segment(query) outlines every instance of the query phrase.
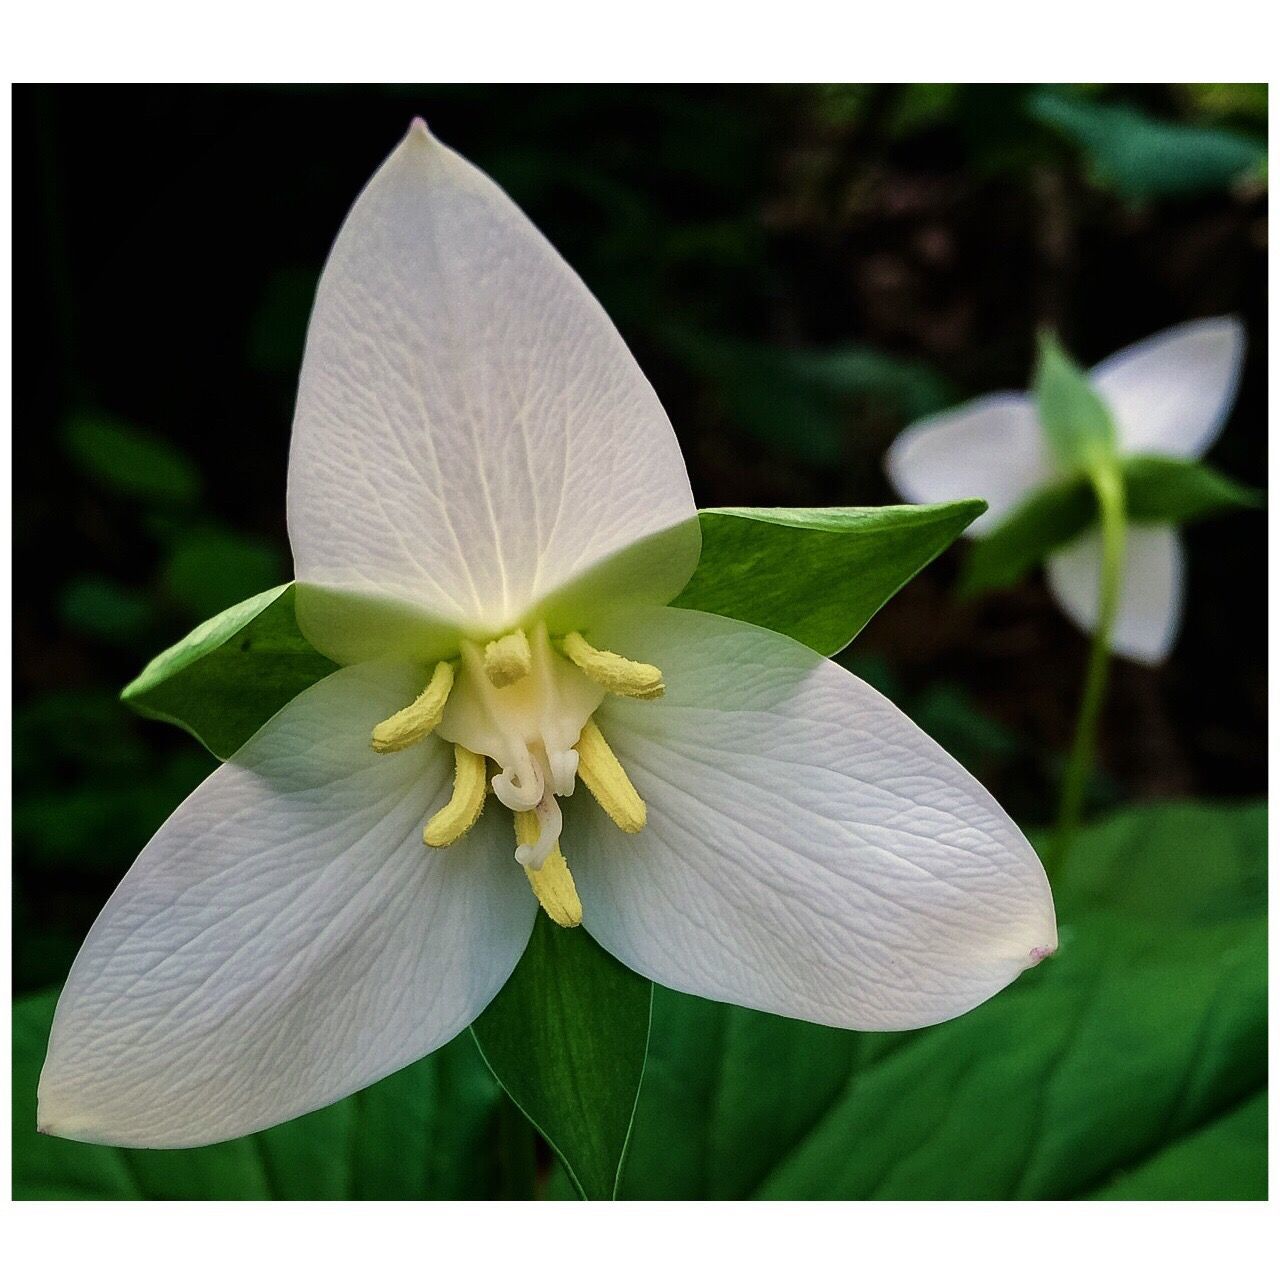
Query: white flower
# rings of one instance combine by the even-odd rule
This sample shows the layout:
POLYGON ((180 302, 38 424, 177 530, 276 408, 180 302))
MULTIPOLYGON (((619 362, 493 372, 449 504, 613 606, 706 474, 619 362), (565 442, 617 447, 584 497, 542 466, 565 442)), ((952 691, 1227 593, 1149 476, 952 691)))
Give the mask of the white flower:
POLYGON ((441 1046, 478 1016, 515 968, 540 902, 563 925, 577 922, 625 964, 670 987, 832 1025, 892 1030, 935 1023, 976 1006, 1057 945, 1051 894, 1036 854, 987 792, 887 701, 845 671, 783 635, 698 611, 667 608, 697 563, 698 526, 685 468, 667 416, 609 320, 579 280, 503 192, 417 123, 360 196, 331 251, 311 319, 290 457, 288 505, 304 632, 346 666, 294 699, 185 801, 147 846, 95 922, 61 997, 40 1088, 41 1129, 75 1138, 135 1146, 188 1147, 256 1130, 339 1099, 441 1046))
MULTIPOLYGON (((1219 435, 1235 398, 1244 346, 1243 328, 1234 317, 1222 317, 1183 323, 1114 354, 1090 371, 1091 383, 1111 409, 1121 454, 1159 454, 1190 459, 1202 457, 1219 435)), ((990 506, 966 531, 983 536, 1028 497, 1061 478, 1030 395, 1002 391, 908 426, 893 443, 886 458, 887 475, 900 494, 918 503, 981 496, 990 506)), ((1169 655, 1181 616, 1184 563, 1180 540, 1172 525, 1131 525, 1127 532, 1124 573, 1111 643, 1115 652, 1143 663, 1159 663, 1169 655)), ((1047 559, 1049 587, 1072 620, 1086 632, 1093 632, 1097 619, 1101 562, 1101 534, 1093 529, 1047 559)))

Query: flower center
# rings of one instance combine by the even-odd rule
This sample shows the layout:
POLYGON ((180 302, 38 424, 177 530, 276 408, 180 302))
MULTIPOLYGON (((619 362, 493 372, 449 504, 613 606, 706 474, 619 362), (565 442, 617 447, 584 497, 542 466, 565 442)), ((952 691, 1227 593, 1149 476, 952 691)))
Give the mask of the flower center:
POLYGON ((522 630, 490 644, 483 650, 470 642, 461 644, 461 671, 437 728, 443 738, 492 760, 499 770, 490 783, 497 798, 513 812, 536 811, 541 829, 536 843, 519 845, 515 857, 524 865, 541 866, 560 834, 561 816, 555 797, 573 794, 580 756, 574 749, 583 728, 604 698, 605 690, 552 650, 545 626, 540 624, 529 638, 522 630))
POLYGON ((557 798, 572 795, 579 776, 613 821, 628 834, 640 831, 646 822, 645 806, 592 718, 607 692, 647 700, 660 698, 665 689, 660 670, 593 647, 580 633, 571 632, 554 648, 544 623, 527 632, 520 628, 485 645, 462 642, 456 668, 451 660, 437 664, 430 681, 417 700, 373 729, 372 746, 380 753, 398 752, 435 732, 454 745, 455 777, 452 799, 426 823, 423 842, 435 847, 447 846, 462 836, 480 817, 490 785, 498 800, 515 814, 516 860, 523 865, 542 907, 561 925, 572 926, 581 921, 581 905, 559 846, 563 818, 557 798))

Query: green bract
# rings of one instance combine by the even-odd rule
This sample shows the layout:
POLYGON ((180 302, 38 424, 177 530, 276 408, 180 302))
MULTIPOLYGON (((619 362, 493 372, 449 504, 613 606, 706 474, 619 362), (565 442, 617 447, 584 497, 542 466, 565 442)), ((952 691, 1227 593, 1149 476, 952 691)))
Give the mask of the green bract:
MULTIPOLYGON (((1096 498, 1085 476, 1057 482, 1031 495, 986 536, 976 541, 966 556, 961 582, 964 591, 971 594, 1015 584, 1027 571, 1098 524, 1096 498)), ((1237 509, 1256 508, 1261 504, 1261 495, 1200 462, 1154 454, 1136 454, 1120 458, 1128 521, 1139 524, 1182 524, 1237 509)))
POLYGON ((540 916, 520 965, 494 1001, 471 1027, 481 1052, 500 1084, 556 1150, 580 1195, 590 1199, 613 1199, 628 1141, 646 1059, 654 985, 624 967, 580 931, 557 928, 546 916, 540 916))
POLYGON ((1065 352, 1052 334, 1046 333, 1040 337, 1038 361, 1033 389, 1042 426, 1060 466, 1065 471, 1087 470, 1113 460, 1116 452, 1116 428, 1109 409, 1084 372, 1065 352))
MULTIPOLYGON (((845 646, 887 600, 958 537, 984 506, 979 500, 938 505, 842 509, 734 509, 701 511, 703 546, 696 572, 673 605, 734 617, 782 632, 827 655, 845 646)), ((288 700, 338 667, 308 645, 294 620, 293 585, 284 585, 249 598, 203 624, 152 661, 121 695, 141 715, 172 722, 189 731, 216 755, 225 760, 288 700)))

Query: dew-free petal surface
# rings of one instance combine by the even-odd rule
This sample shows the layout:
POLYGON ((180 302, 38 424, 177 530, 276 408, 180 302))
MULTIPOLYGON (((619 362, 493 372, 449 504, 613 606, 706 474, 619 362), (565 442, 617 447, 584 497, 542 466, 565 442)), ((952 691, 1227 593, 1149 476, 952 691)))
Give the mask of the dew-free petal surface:
MULTIPOLYGON (((1167 658, 1177 634, 1182 610, 1185 565, 1182 546, 1176 531, 1168 526, 1130 526, 1126 537, 1124 567, 1120 597, 1112 632, 1112 649, 1116 653, 1142 663, 1157 664, 1167 658)), ((1086 634, 1094 632, 1098 613, 1102 550, 1100 533, 1094 529, 1046 560, 1048 586, 1073 622, 1086 634)))
POLYGON ((60 999, 40 1088, 40 1128, 66 1137, 138 1147, 188 1147, 249 1133, 335 1101, 440 1047, 475 1018, 512 972, 530 935, 537 904, 512 857, 509 816, 492 811, 450 850, 427 849, 421 839, 423 821, 447 796, 453 761, 448 748, 435 737, 396 755, 376 756, 369 748, 370 727, 414 697, 424 678, 412 668, 369 665, 338 671, 293 700, 179 807, 144 850, 102 911, 80 952, 60 999))
MULTIPOLYGON (((288 514, 299 583, 299 623, 316 648, 343 662, 403 649, 414 638, 432 646, 443 630, 502 631, 545 598, 601 562, 696 515, 684 463, 665 411, 607 315, 569 266, 495 183, 416 123, 357 199, 333 247, 321 279, 308 333, 290 456, 288 514), (387 604, 395 604, 396 628, 387 630, 387 604)), ((637 599, 665 602, 679 591, 696 565, 696 525, 685 549, 670 550, 637 599)))
POLYGON ((1238 318, 1227 316, 1183 323, 1123 349, 1095 366, 1089 377, 1112 410, 1121 449, 1126 452, 1153 452, 1195 458, 1207 452, 1223 428, 1236 396, 1245 346, 1244 328, 1238 318))
POLYGON ((973 497, 986 499, 989 509, 966 528, 966 535, 981 537, 1030 493, 1054 477, 1055 468, 1032 401, 1025 393, 1005 392, 981 397, 963 405, 914 423, 898 434, 885 458, 887 475, 900 494, 917 503, 940 502, 973 497))
POLYGON ((591 630, 599 644, 663 668, 668 692, 656 702, 607 699, 597 719, 648 807, 648 826, 634 837, 621 834, 585 794, 570 800, 563 840, 583 903, 585 928, 624 964, 670 988, 820 1023, 860 1029, 902 1029, 935 1023, 973 1008, 1053 950, 1057 943, 1052 901, 1044 870, 1028 842, 985 790, 892 704, 845 670, 784 636, 704 612, 664 608, 601 624, 591 630))

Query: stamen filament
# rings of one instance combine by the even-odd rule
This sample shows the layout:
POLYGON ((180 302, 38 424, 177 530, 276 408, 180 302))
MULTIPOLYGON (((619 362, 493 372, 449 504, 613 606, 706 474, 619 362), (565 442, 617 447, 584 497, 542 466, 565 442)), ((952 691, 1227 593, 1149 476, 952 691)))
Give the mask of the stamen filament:
POLYGON ((386 754, 404 750, 428 736, 440 722, 454 681, 454 670, 451 663, 443 661, 436 665, 430 683, 411 704, 375 726, 372 732, 371 745, 376 752, 386 754))
POLYGON ((455 743, 455 776, 451 800, 429 820, 423 831, 424 844, 434 847, 444 847, 454 842, 475 824, 483 809, 487 791, 486 758, 455 743))
POLYGON ((647 814, 645 805, 594 721, 590 719, 584 727, 576 748, 579 754, 578 775, 607 814, 623 832, 638 833, 645 826, 647 814))
POLYGON ((504 688, 516 683, 528 675, 532 668, 532 653, 527 636, 521 628, 513 632, 488 643, 484 653, 484 670, 489 680, 495 688, 504 688))
MULTIPOLYGON (((539 869, 528 865, 524 868, 532 889, 542 908, 552 920, 562 927, 570 928, 578 926, 582 919, 582 906, 572 877, 557 840, 539 869)), ((522 811, 515 814, 515 831, 519 848, 532 847, 539 838, 543 826, 534 811, 522 811)))
POLYGON ((599 650, 586 641, 579 632, 571 632, 565 636, 561 645, 564 653, 588 678, 611 693, 633 698, 649 700, 661 697, 666 692, 661 670, 655 666, 629 660, 612 652, 599 650))

